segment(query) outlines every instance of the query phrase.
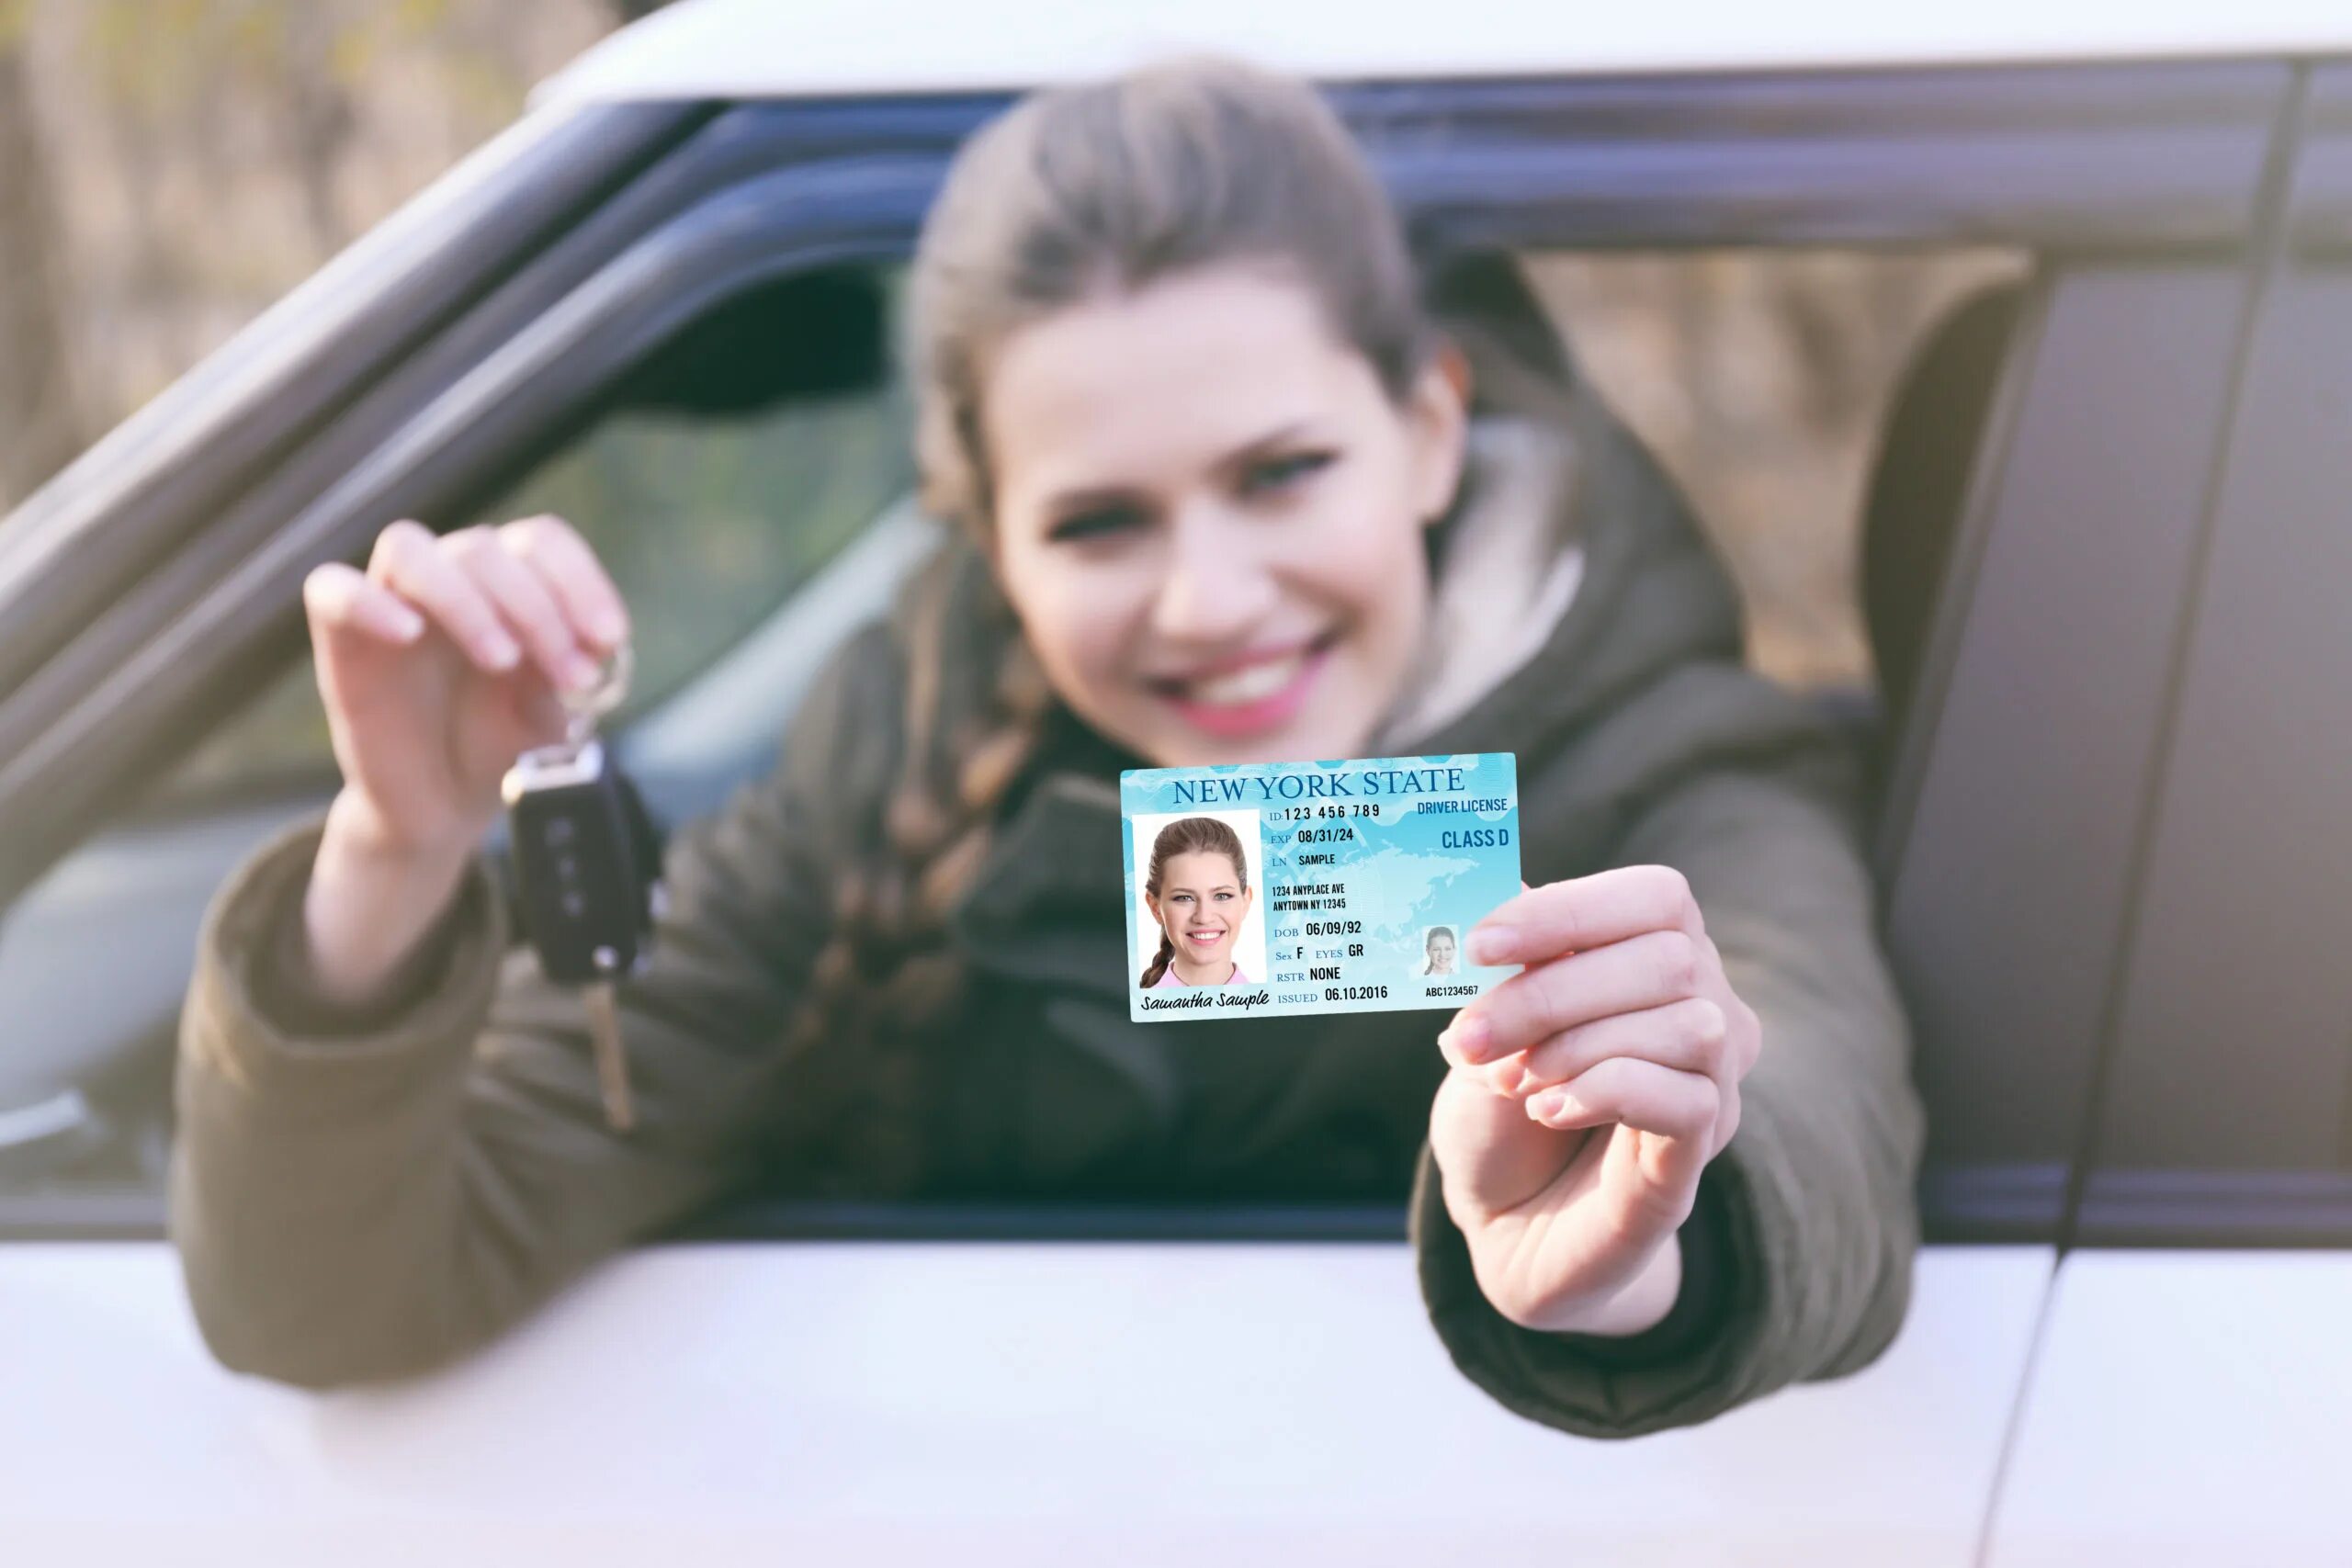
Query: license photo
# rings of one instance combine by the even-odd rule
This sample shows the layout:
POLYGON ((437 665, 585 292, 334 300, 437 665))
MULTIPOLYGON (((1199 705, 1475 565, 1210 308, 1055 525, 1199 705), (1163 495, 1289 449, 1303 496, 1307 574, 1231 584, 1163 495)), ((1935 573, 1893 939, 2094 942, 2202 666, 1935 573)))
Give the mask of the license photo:
POLYGON ((1515 965, 1478 968, 1465 962, 1468 929, 1521 889, 1515 758, 1505 753, 1135 770, 1121 773, 1132 1017, 1142 1021, 1455 1008, 1517 970, 1515 965))

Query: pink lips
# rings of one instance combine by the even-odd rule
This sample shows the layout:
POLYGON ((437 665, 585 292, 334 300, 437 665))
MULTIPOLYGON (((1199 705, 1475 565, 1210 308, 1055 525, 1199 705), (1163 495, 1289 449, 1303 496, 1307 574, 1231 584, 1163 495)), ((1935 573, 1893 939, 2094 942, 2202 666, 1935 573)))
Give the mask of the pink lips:
POLYGON ((1243 703, 1203 703, 1178 693, 1162 693, 1162 698, 1185 722, 1203 732, 1222 739, 1244 739, 1277 730, 1290 723, 1302 708, 1329 656, 1329 644, 1326 642, 1310 649, 1298 661, 1296 672, 1277 690, 1243 703))

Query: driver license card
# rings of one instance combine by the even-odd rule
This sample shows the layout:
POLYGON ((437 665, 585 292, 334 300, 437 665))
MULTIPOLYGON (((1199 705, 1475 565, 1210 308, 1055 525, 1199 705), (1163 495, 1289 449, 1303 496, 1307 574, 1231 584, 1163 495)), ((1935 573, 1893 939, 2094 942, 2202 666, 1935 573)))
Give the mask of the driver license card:
POLYGON ((1521 889, 1515 756, 1487 753, 1125 771, 1121 776, 1132 1019, 1162 1021, 1455 1008, 1516 972, 1518 965, 1475 968, 1466 961, 1469 929, 1521 889))

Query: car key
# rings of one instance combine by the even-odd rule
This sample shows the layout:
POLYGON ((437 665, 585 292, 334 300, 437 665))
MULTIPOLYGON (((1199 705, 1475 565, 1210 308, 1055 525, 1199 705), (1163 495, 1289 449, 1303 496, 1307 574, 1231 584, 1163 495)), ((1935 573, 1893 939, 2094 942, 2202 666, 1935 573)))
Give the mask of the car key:
POLYGON ((643 966, 660 899, 658 841, 640 799, 594 735, 596 723, 626 697, 631 660, 626 644, 612 656, 599 682, 582 693, 560 693, 570 720, 563 741, 523 754, 503 780, 524 931, 549 980, 582 990, 603 1102, 609 1125, 625 1133, 634 1124, 634 1110, 619 1024, 616 988, 618 977, 643 966))

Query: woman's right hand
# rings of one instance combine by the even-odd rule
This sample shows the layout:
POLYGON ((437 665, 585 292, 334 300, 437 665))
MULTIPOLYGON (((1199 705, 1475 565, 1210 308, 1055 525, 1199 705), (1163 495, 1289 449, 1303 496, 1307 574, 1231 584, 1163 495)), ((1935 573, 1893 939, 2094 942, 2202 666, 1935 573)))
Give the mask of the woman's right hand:
POLYGON ((317 567, 304 581, 304 597, 321 689, 344 787, 331 816, 331 831, 362 835, 372 855, 420 864, 456 864, 469 854, 501 810, 500 780, 523 751, 560 739, 566 722, 559 692, 592 686, 604 659, 629 637, 625 603, 586 541, 560 517, 539 516, 436 536, 417 522, 395 522, 379 534, 365 571, 338 561, 317 567))

